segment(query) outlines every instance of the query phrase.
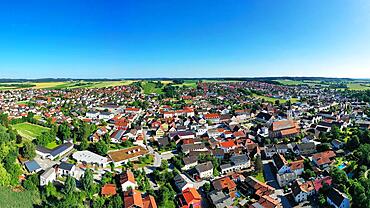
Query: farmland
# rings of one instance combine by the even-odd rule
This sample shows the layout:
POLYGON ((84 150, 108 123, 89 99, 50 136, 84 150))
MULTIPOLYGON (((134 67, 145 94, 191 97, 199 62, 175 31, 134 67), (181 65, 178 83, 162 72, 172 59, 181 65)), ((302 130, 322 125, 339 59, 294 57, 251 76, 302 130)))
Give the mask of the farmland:
POLYGON ((32 140, 38 136, 42 134, 41 133, 48 130, 48 128, 33 124, 29 123, 21 123, 13 125, 13 128, 16 129, 19 134, 24 138, 28 140, 32 140))

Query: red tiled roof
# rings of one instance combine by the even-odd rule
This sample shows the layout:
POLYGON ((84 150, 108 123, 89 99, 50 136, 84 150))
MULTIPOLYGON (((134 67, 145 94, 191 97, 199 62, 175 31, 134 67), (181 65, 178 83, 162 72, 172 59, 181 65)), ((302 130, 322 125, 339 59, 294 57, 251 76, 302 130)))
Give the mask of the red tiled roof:
POLYGON ((221 147, 228 148, 234 147, 235 145, 234 141, 233 140, 229 140, 229 141, 222 142, 220 143, 221 147))
POLYGON ((101 194, 104 196, 111 196, 116 195, 116 188, 115 184, 106 184, 102 187, 101 194))
POLYGON ((194 188, 188 188, 183 191, 182 190, 182 194, 185 200, 187 205, 194 204, 192 203, 197 203, 201 201, 201 197, 197 190, 194 188))

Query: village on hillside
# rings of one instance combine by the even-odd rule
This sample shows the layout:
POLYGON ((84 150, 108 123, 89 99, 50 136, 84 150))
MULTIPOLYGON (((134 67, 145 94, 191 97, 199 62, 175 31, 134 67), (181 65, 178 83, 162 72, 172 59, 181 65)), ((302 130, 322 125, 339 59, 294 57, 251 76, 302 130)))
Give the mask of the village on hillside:
POLYGON ((314 85, 286 85, 272 82, 256 81, 198 81, 190 86, 180 80, 169 83, 158 81, 134 81, 127 85, 96 88, 50 89, 34 88, 0 91, 0 176, 1 196, 6 192, 30 193, 30 197, 18 197, 18 201, 31 200, 35 207, 82 207, 167 208, 248 207, 252 208, 297 207, 365 207, 369 205, 370 171, 370 117, 369 91, 352 91, 314 85))

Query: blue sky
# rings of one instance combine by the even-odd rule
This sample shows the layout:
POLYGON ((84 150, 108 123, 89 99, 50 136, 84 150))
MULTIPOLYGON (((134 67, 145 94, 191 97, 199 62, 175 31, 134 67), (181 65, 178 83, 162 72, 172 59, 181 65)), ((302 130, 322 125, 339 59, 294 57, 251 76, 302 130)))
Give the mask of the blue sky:
POLYGON ((370 78, 370 2, 366 0, 288 0, 284 1, 270 0, 173 0, 159 1, 147 0, 95 1, 91 0, 39 1, 9 1, 0 3, 0 78, 43 78, 47 77, 84 78, 212 77, 297 76, 317 76, 370 78))

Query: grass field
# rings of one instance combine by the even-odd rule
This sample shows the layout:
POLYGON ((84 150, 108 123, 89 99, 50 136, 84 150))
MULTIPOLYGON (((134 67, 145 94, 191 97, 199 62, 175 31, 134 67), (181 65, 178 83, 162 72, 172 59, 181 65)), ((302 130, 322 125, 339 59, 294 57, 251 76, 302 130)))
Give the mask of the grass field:
MULTIPOLYGON (((281 101, 280 102, 280 103, 284 103, 288 101, 284 99, 275 98, 261 95, 258 95, 254 94, 253 97, 263 99, 268 102, 273 102, 273 103, 277 100, 281 101)), ((290 99, 292 104, 293 103, 299 102, 299 99, 297 98, 292 98, 290 99)))
POLYGON ((38 136, 42 134, 41 133, 48 130, 48 128, 33 124, 29 123, 21 123, 13 125, 13 128, 16 129, 19 134, 24 138, 30 140, 32 140, 38 136))
POLYGON ((146 82, 142 82, 142 87, 145 94, 150 94, 152 93, 161 94, 163 93, 162 88, 156 88, 156 84, 151 82, 148 82, 144 81, 146 82))
POLYGON ((370 83, 364 84, 366 83, 356 83, 355 82, 347 84, 349 90, 370 90, 370 83))
POLYGON ((1 203, 0 207, 5 208, 13 208, 17 207, 28 208, 32 208, 34 203, 35 204, 39 204, 40 202, 40 197, 38 192, 27 191, 17 192, 12 191, 10 188, 4 187, 0 187, 0 195, 1 203))
POLYGON ((59 145, 54 141, 46 145, 46 148, 51 149, 53 149, 59 145))

